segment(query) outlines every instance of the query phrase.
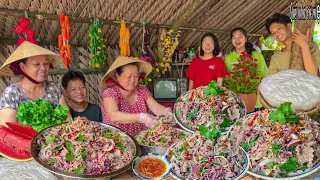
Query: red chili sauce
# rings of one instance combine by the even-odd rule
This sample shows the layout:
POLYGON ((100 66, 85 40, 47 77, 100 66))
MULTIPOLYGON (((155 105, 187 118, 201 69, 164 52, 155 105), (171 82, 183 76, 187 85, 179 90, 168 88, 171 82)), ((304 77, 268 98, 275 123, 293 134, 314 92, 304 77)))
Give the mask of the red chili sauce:
POLYGON ((162 175, 166 172, 166 164, 161 159, 157 158, 145 158, 145 159, 141 161, 138 165, 138 170, 142 175, 146 177, 153 178, 158 177, 162 175))

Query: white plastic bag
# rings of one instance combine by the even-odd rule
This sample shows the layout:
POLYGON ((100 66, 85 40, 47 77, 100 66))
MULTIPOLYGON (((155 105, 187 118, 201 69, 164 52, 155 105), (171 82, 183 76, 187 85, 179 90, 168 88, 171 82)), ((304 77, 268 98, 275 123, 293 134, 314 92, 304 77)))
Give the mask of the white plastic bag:
POLYGON ((297 111, 307 111, 317 106, 320 102, 320 78, 312 75, 304 71, 300 70, 284 70, 274 74, 270 75, 262 79, 262 80, 259 86, 260 93, 262 94, 264 98, 271 106, 275 107, 279 107, 281 103, 286 102, 292 102, 292 107, 297 111))

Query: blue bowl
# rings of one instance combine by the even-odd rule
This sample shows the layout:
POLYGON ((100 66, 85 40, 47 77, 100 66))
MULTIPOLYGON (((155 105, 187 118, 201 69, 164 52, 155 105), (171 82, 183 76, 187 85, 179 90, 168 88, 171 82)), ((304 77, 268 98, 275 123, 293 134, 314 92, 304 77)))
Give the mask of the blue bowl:
POLYGON ((170 173, 172 169, 172 166, 169 159, 164 155, 153 153, 147 153, 135 158, 133 161, 132 166, 133 171, 136 175, 142 179, 147 180, 158 180, 166 178, 170 173), (157 158, 163 161, 166 165, 166 170, 164 174, 158 177, 154 178, 147 177, 141 174, 138 170, 138 163, 147 158, 157 158))

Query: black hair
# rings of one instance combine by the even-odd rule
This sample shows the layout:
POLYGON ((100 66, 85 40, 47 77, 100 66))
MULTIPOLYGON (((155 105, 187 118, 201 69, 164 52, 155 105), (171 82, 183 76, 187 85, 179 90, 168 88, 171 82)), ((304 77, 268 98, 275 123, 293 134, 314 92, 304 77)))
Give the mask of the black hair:
POLYGON ((14 61, 15 65, 13 65, 17 68, 11 68, 12 72, 13 70, 14 75, 17 75, 15 76, 20 75, 22 74, 19 72, 20 66, 19 64, 22 62, 22 63, 26 64, 28 60, 28 58, 24 58, 19 60, 15 62, 14 61))
POLYGON ((116 73, 120 76, 123 72, 123 68, 129 65, 137 66, 138 68, 138 64, 136 62, 132 62, 134 63, 131 63, 121 66, 117 68, 116 69, 116 73))
POLYGON ((200 54, 202 57, 204 54, 204 52, 202 48, 202 43, 204 38, 209 36, 210 37, 213 39, 214 43, 214 45, 213 56, 217 56, 218 55, 220 51, 219 44, 217 37, 212 33, 207 33, 203 35, 201 39, 201 43, 200 54))
POLYGON ((267 30, 271 35, 270 28, 271 24, 274 23, 278 23, 286 25, 290 23, 292 23, 290 17, 283 14, 277 13, 272 16, 273 17, 267 18, 265 25, 267 30))
POLYGON ((69 82, 73 80, 78 80, 78 79, 82 81, 85 85, 85 78, 83 74, 81 72, 77 71, 70 70, 64 74, 62 78, 62 85, 64 89, 67 89, 68 85, 69 82))
MULTIPOLYGON (((246 53, 252 55, 252 52, 255 51, 255 47, 254 49, 253 44, 247 41, 245 43, 245 49, 246 53)), ((245 37, 247 40, 248 35, 246 31, 242 28, 241 27, 237 27, 233 29, 230 34, 232 39, 233 35, 233 33, 237 31, 240 31, 245 37)))

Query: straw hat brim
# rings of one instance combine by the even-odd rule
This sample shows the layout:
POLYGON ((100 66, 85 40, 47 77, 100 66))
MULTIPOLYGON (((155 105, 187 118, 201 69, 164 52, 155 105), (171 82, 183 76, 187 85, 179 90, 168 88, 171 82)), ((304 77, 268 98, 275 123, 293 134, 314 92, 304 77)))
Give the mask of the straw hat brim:
POLYGON ((115 73, 116 68, 120 67, 127 64, 133 63, 137 63, 138 65, 139 74, 146 73, 146 77, 152 70, 152 66, 150 63, 137 59, 130 57, 122 56, 118 56, 116 60, 115 60, 101 80, 101 86, 105 88, 108 88, 114 86, 114 83, 110 84, 107 84, 106 81, 107 79, 111 78, 116 81, 116 71, 115 73))
POLYGON ((14 76, 14 74, 11 70, 9 66, 12 63, 20 60, 26 58, 34 56, 42 55, 46 55, 49 63, 50 64, 55 67, 59 65, 63 62, 63 59, 57 54, 49 50, 27 41, 24 41, 9 57, 0 68, 0 75, 5 76, 14 76))

